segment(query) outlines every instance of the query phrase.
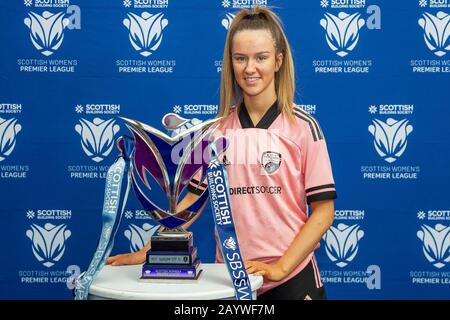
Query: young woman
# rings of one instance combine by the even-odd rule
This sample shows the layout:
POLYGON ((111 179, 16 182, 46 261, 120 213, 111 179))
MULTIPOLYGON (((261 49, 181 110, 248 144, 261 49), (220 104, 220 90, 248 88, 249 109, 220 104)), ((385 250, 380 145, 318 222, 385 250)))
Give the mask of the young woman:
MULTIPOLYGON (((220 116, 224 117, 220 124, 219 131, 228 138, 229 145, 222 160, 226 163, 229 180, 231 208, 242 256, 246 261, 247 273, 264 276, 264 284, 258 292, 258 299, 325 299, 325 294, 313 252, 318 246, 321 238, 332 224, 334 216, 334 200, 336 195, 330 162, 323 133, 315 119, 293 104, 295 87, 293 62, 289 45, 278 18, 271 10, 260 8, 240 11, 234 19, 228 31, 224 52, 221 85, 220 116), (312 208, 312 214, 308 215, 308 205, 312 208)), ((138 253, 113 256, 107 262, 113 265, 143 263, 148 246, 138 253)), ((180 205, 191 202, 206 186, 205 181, 193 178, 189 186, 189 192, 180 205)), ((223 258, 217 248, 216 260, 223 263, 223 258)))

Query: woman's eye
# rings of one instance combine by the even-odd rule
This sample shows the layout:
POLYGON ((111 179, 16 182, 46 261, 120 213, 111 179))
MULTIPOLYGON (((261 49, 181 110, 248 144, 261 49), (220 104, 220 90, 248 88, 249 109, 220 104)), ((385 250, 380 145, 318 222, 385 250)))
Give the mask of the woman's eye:
POLYGON ((260 56, 256 58, 259 60, 257 61, 263 61, 267 59, 267 57, 265 56, 260 56))
POLYGON ((241 62, 245 61, 245 58, 240 56, 236 56, 238 57, 235 57, 235 60, 239 62, 241 62))

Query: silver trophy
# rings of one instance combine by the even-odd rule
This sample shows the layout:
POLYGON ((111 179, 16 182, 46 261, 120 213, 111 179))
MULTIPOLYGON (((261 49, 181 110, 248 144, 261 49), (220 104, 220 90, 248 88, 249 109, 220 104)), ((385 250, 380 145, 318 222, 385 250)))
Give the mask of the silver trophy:
POLYGON ((147 213, 153 220, 161 225, 157 232, 151 237, 151 249, 147 252, 146 261, 143 266, 142 279, 197 279, 201 273, 200 262, 197 256, 197 251, 193 241, 193 234, 184 230, 182 226, 194 218, 197 214, 206 204, 209 196, 207 188, 203 189, 194 202, 186 205, 182 208, 177 208, 180 201, 186 193, 186 189, 194 175, 200 170, 204 173, 199 181, 203 181, 209 161, 208 145, 216 123, 220 119, 214 119, 192 125, 191 121, 170 113, 163 117, 162 124, 169 131, 170 135, 150 126, 135 120, 122 118, 133 135, 135 150, 132 156, 130 169, 131 181, 138 199, 147 213))

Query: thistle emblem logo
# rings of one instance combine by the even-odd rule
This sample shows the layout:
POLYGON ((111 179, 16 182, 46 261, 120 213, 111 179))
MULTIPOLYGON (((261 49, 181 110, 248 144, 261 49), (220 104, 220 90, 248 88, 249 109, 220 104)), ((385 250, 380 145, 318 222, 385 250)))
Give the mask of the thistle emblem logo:
POLYGON ((83 119, 79 120, 80 124, 75 125, 76 132, 81 136, 81 144, 84 151, 90 158, 96 162, 99 162, 109 155, 114 145, 114 138, 120 129, 119 125, 116 124, 114 119, 104 120, 98 118, 94 118, 93 122, 83 119))
POLYGON ((65 242, 71 235, 71 231, 67 230, 67 226, 63 224, 58 226, 56 226, 50 223, 46 223, 43 228, 40 226, 35 224, 31 225, 31 229, 27 230, 26 233, 27 237, 32 241, 32 250, 35 257, 38 261, 42 263, 45 267, 50 268, 61 259, 65 251, 65 242))
POLYGON ((342 268, 348 265, 355 257, 358 251, 358 244, 360 240, 364 235, 364 231, 360 230, 360 226, 356 224, 357 225, 348 226, 344 223, 340 223, 336 229, 333 225, 326 233, 323 238, 326 244, 325 249, 326 253, 330 260, 338 266, 342 268))
POLYGON ((427 46, 434 54, 440 57, 444 56, 450 49, 450 15, 441 11, 439 11, 435 16, 427 12, 423 13, 423 18, 418 19, 418 23, 424 31, 424 39, 427 46))
POLYGON ((64 18, 65 12, 59 12, 54 14, 45 10, 42 15, 32 12, 28 12, 28 17, 24 19, 24 23, 30 30, 30 37, 32 42, 36 49, 40 51, 43 55, 48 56, 52 55, 61 45, 64 37, 64 30, 69 24, 69 19, 64 18))
POLYGON ((154 232, 158 229, 159 225, 155 226, 147 223, 142 224, 142 228, 136 225, 132 224, 129 225, 127 230, 125 230, 124 234, 126 238, 130 241, 130 252, 136 252, 140 250, 147 244, 154 232))
POLYGON ((10 155, 14 149, 16 142, 16 137, 17 133, 21 131, 21 125, 17 123, 17 121, 14 117, 8 120, 0 117, 0 161, 3 161, 6 157, 10 155))
POLYGON ((422 225, 421 230, 417 231, 417 236, 422 242, 422 246, 423 252, 427 260, 439 269, 445 266, 450 260, 450 226, 445 226, 441 224, 435 224, 437 225, 433 228, 427 225, 422 225))
POLYGON ((225 240, 223 246, 224 244, 224 247, 230 250, 236 250, 237 245, 235 239, 232 237, 229 238, 225 240))
POLYGON ((369 132, 374 136, 374 145, 377 152, 382 158, 389 163, 396 161, 404 152, 407 146, 407 137, 413 130, 413 126, 409 124, 409 120, 404 119, 398 121, 389 117, 386 122, 376 119, 372 120, 373 124, 368 127, 369 132))
POLYGON ((365 23, 364 19, 360 18, 361 14, 357 13, 350 15, 344 12, 340 12, 337 17, 329 13, 325 13, 325 19, 320 19, 320 24, 326 31, 326 40, 329 46, 338 56, 343 57, 353 50, 357 44, 359 39, 359 31, 365 23))
POLYGON ((130 41, 134 49, 139 52, 142 56, 147 57, 157 50, 161 43, 163 36, 162 32, 168 24, 168 20, 163 18, 163 13, 153 14, 153 15, 147 12, 142 12, 141 16, 132 13, 128 13, 128 18, 123 19, 123 24, 128 28, 130 41))

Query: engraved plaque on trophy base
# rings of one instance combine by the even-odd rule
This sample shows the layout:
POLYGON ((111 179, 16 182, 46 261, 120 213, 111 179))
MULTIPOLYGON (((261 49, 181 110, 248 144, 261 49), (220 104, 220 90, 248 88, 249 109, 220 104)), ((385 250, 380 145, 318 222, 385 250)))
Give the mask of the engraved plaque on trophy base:
MULTIPOLYGON (((171 280, 185 282, 185 280, 197 280, 202 272, 201 268, 201 262, 197 255, 197 248, 193 246, 193 236, 191 232, 177 233, 170 233, 157 232, 151 239, 151 248, 147 253, 146 262, 142 268, 142 275, 141 280, 150 280, 171 280)), ((161 281, 152 281, 156 283, 161 281)))

